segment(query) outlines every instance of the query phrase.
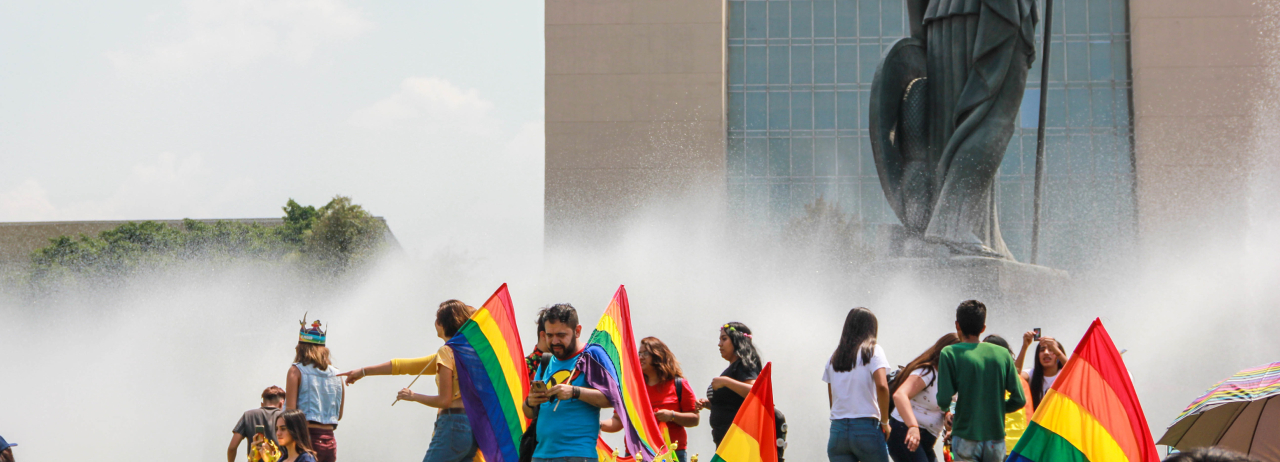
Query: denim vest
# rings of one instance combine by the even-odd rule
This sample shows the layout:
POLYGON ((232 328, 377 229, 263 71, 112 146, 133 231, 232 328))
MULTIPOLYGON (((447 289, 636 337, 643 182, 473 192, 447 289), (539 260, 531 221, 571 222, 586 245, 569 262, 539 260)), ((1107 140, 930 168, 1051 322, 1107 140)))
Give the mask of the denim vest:
POLYGON ((297 408, 305 413, 307 420, 315 423, 336 425, 342 400, 343 387, 342 378, 336 376, 337 368, 332 366, 322 372, 313 366, 297 363, 292 364, 301 372, 299 387, 296 400, 297 408))

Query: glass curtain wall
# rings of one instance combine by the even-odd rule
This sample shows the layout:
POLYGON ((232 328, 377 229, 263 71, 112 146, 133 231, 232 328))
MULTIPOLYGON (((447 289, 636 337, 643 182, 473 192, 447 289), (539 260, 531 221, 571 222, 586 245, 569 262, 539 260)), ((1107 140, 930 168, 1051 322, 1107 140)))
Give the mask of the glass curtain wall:
MULTIPOLYGON (((728 96, 727 183, 732 210, 754 226, 779 227, 804 213, 804 206, 821 197, 870 229, 898 223, 883 195, 872 158, 866 120, 870 83, 884 50, 908 33, 905 4, 902 0, 832 0, 828 1, 730 0, 728 30, 728 96)), ((1086 264, 1088 241, 1105 238, 1115 243, 1115 236, 1132 237, 1134 224, 1133 166, 1128 55, 1127 0, 1058 0, 1055 4, 1048 110, 1048 176, 1040 263, 1069 268, 1086 264)), ((999 173, 997 196, 1004 237, 1020 262, 1029 257, 1040 66, 1038 59, 1031 73, 1019 123, 999 173)))

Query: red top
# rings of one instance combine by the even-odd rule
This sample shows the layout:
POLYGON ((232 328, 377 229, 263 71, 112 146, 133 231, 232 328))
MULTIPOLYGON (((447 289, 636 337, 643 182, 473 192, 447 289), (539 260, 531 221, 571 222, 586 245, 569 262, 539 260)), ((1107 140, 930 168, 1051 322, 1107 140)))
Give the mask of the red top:
MULTIPOLYGON (((683 393, 678 403, 675 385, 675 380, 669 380, 656 385, 646 385, 649 396, 650 403, 655 412, 662 409, 678 412, 694 412, 694 407, 697 399, 687 379, 683 379, 683 393)), ((677 450, 685 450, 687 446, 687 436, 685 428, 672 422, 668 423, 664 422, 659 425, 667 425, 669 435, 672 441, 677 442, 677 450)))

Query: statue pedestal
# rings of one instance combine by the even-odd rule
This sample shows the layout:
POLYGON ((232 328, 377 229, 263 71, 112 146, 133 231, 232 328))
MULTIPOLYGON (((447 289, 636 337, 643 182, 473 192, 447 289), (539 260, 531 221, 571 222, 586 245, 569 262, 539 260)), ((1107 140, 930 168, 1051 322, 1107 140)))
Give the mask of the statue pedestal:
POLYGON ((974 298, 985 301, 996 300, 1021 303, 1052 296, 1067 288, 1071 279, 1067 271, 1008 260, 988 257, 951 255, 941 246, 927 245, 908 235, 900 225, 890 225, 880 229, 875 240, 877 247, 887 251, 880 254, 871 269, 875 279, 911 277, 921 284, 934 290, 963 299, 974 298))
POLYGON ((1054 295, 1066 287, 1070 280, 1069 274, 1065 271, 1046 267, 986 257, 915 258, 903 257, 897 258, 889 257, 876 262, 874 271, 878 276, 895 278, 910 275, 924 285, 955 294, 961 298, 975 298, 983 300, 1027 301, 1054 295))

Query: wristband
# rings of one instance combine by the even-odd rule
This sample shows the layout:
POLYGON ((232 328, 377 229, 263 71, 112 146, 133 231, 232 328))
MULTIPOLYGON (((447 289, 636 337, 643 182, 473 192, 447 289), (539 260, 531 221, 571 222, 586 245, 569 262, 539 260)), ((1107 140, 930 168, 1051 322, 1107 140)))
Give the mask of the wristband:
POLYGON ((575 386, 572 390, 573 390, 572 397, 574 399, 579 399, 580 395, 580 388, 575 386))

